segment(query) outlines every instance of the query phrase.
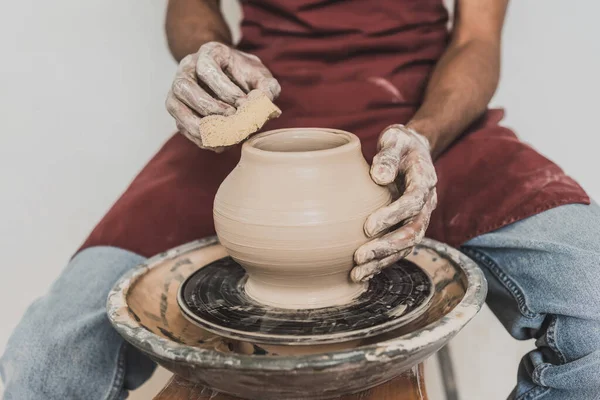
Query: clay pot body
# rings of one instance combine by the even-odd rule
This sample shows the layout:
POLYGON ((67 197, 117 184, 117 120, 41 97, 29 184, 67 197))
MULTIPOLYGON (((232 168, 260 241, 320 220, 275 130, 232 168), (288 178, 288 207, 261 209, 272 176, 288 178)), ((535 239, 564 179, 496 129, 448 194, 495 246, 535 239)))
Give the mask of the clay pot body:
POLYGON ((369 174, 369 167, 361 152, 360 140, 354 135, 343 131, 315 128, 297 128, 270 131, 255 136, 243 144, 240 162, 220 186, 214 202, 214 217, 216 233, 229 255, 245 268, 248 274, 245 290, 250 297, 261 303, 283 308, 315 308, 343 304, 358 296, 365 288, 363 284, 351 283, 349 273, 353 266, 353 252, 369 239, 364 234, 363 226, 368 214, 391 201, 390 191, 374 183, 369 174))

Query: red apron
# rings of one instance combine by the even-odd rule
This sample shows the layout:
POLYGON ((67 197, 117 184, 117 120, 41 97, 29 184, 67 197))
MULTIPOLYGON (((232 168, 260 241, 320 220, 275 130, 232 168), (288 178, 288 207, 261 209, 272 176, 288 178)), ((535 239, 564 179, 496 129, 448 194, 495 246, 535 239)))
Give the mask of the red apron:
MULTIPOLYGON (((243 2, 242 40, 238 48, 259 56, 280 82, 283 91, 277 103, 284 112, 280 118, 268 123, 265 129, 308 126, 336 128, 353 132, 361 138, 364 154, 369 162, 375 154, 377 136, 383 128, 394 123, 407 123, 419 105, 430 74, 448 42, 447 13, 441 0, 380 0, 376 1, 282 0, 264 0, 243 2)), ((589 203, 589 198, 579 185, 554 164, 517 139, 512 131, 498 125, 503 115, 502 110, 491 110, 471 127, 460 139, 437 160, 439 206, 432 216, 428 236, 457 247, 473 237, 559 205, 571 203, 589 203)), ((176 133, 141 172, 94 230, 83 246, 111 245, 149 256, 186 242, 214 233, 212 214, 213 199, 219 185, 239 160, 239 146, 221 155, 201 150, 182 136, 176 133)))

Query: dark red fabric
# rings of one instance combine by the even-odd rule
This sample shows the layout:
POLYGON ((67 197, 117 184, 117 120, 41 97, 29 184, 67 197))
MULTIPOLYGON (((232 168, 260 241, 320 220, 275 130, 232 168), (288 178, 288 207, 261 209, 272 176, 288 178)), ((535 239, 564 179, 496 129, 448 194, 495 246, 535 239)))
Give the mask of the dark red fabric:
MULTIPOLYGON (((282 84, 282 93, 277 103, 284 112, 280 118, 267 124, 266 129, 309 126, 338 128, 353 132, 361 138, 365 156, 370 162, 376 151, 376 139, 382 129, 393 123, 406 123, 417 109, 432 70, 447 44, 447 14, 440 0, 358 0, 341 2, 326 0, 264 0, 244 2, 243 38, 239 46, 243 50, 258 55, 282 84)), ((439 206, 432 217, 428 236, 456 246, 473 237, 550 208, 566 203, 589 203, 589 198, 577 183, 567 176, 554 164, 517 139, 513 132, 499 125, 504 111, 492 109, 479 121, 437 161, 439 206)), ((201 150, 180 135, 174 135, 141 172, 84 243, 83 248, 98 245, 112 245, 150 256, 180 244, 214 233, 211 205, 218 186, 239 160, 239 147, 220 155, 201 150)))
POLYGON ((439 206, 433 213, 427 236, 457 246, 476 236, 489 232, 514 222, 560 205, 575 203, 590 204, 590 199, 581 187, 555 164, 518 139, 514 132, 498 124, 504 116, 504 110, 489 110, 486 115, 474 124, 462 138, 436 161, 435 165, 438 178, 437 190, 439 206))

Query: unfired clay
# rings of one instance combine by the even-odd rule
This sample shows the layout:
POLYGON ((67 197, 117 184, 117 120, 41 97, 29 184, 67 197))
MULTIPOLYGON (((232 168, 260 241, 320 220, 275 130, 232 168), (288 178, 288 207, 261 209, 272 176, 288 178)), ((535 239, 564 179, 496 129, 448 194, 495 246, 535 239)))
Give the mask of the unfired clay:
POLYGON ((251 134, 257 132, 268 120, 281 116, 281 110, 271 102, 269 98, 259 90, 253 90, 248 95, 246 100, 236 111, 236 113, 230 116, 212 115, 205 117, 200 120, 200 126, 199 130, 203 147, 217 147, 228 146, 236 144, 247 138, 251 134))
POLYGON ((280 308, 316 308, 346 303, 363 291, 366 285, 351 282, 348 275, 353 266, 353 252, 367 240, 363 228, 366 217, 376 209, 389 203, 392 198, 388 190, 374 183, 370 177, 368 164, 362 155, 359 138, 347 132, 317 128, 298 128, 266 132, 253 137, 243 145, 240 162, 219 188, 214 203, 215 228, 220 241, 231 256, 245 268, 249 276, 245 289, 247 294, 256 301, 280 308))

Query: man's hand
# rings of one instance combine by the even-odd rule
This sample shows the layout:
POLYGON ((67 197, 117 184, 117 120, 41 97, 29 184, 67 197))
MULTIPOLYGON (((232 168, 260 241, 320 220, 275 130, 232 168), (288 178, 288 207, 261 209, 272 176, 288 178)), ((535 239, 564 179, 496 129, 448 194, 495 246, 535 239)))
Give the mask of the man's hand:
POLYGON ((437 205, 436 187, 437 179, 430 152, 429 142, 425 137, 402 125, 392 125, 384 130, 379 139, 379 152, 374 158, 371 170, 372 179, 378 184, 387 185, 397 182, 401 197, 389 205, 381 208, 372 213, 365 222, 364 229, 367 236, 372 237, 377 235, 391 227, 398 225, 397 228, 379 238, 374 239, 363 245, 355 252, 355 261, 357 265, 351 272, 351 279, 356 282, 365 281, 383 269, 409 254, 414 246, 421 241, 428 226, 431 214, 437 205))
POLYGON ((268 70, 257 57, 234 49, 221 43, 210 42, 201 46, 198 52, 184 57, 180 63, 166 102, 167 111, 175 118, 177 126, 181 133, 200 147, 204 148, 200 139, 199 122, 202 117, 210 115, 230 115, 234 113, 237 107, 243 103, 248 92, 255 89, 262 90, 272 101, 280 94, 280 85, 268 70))

